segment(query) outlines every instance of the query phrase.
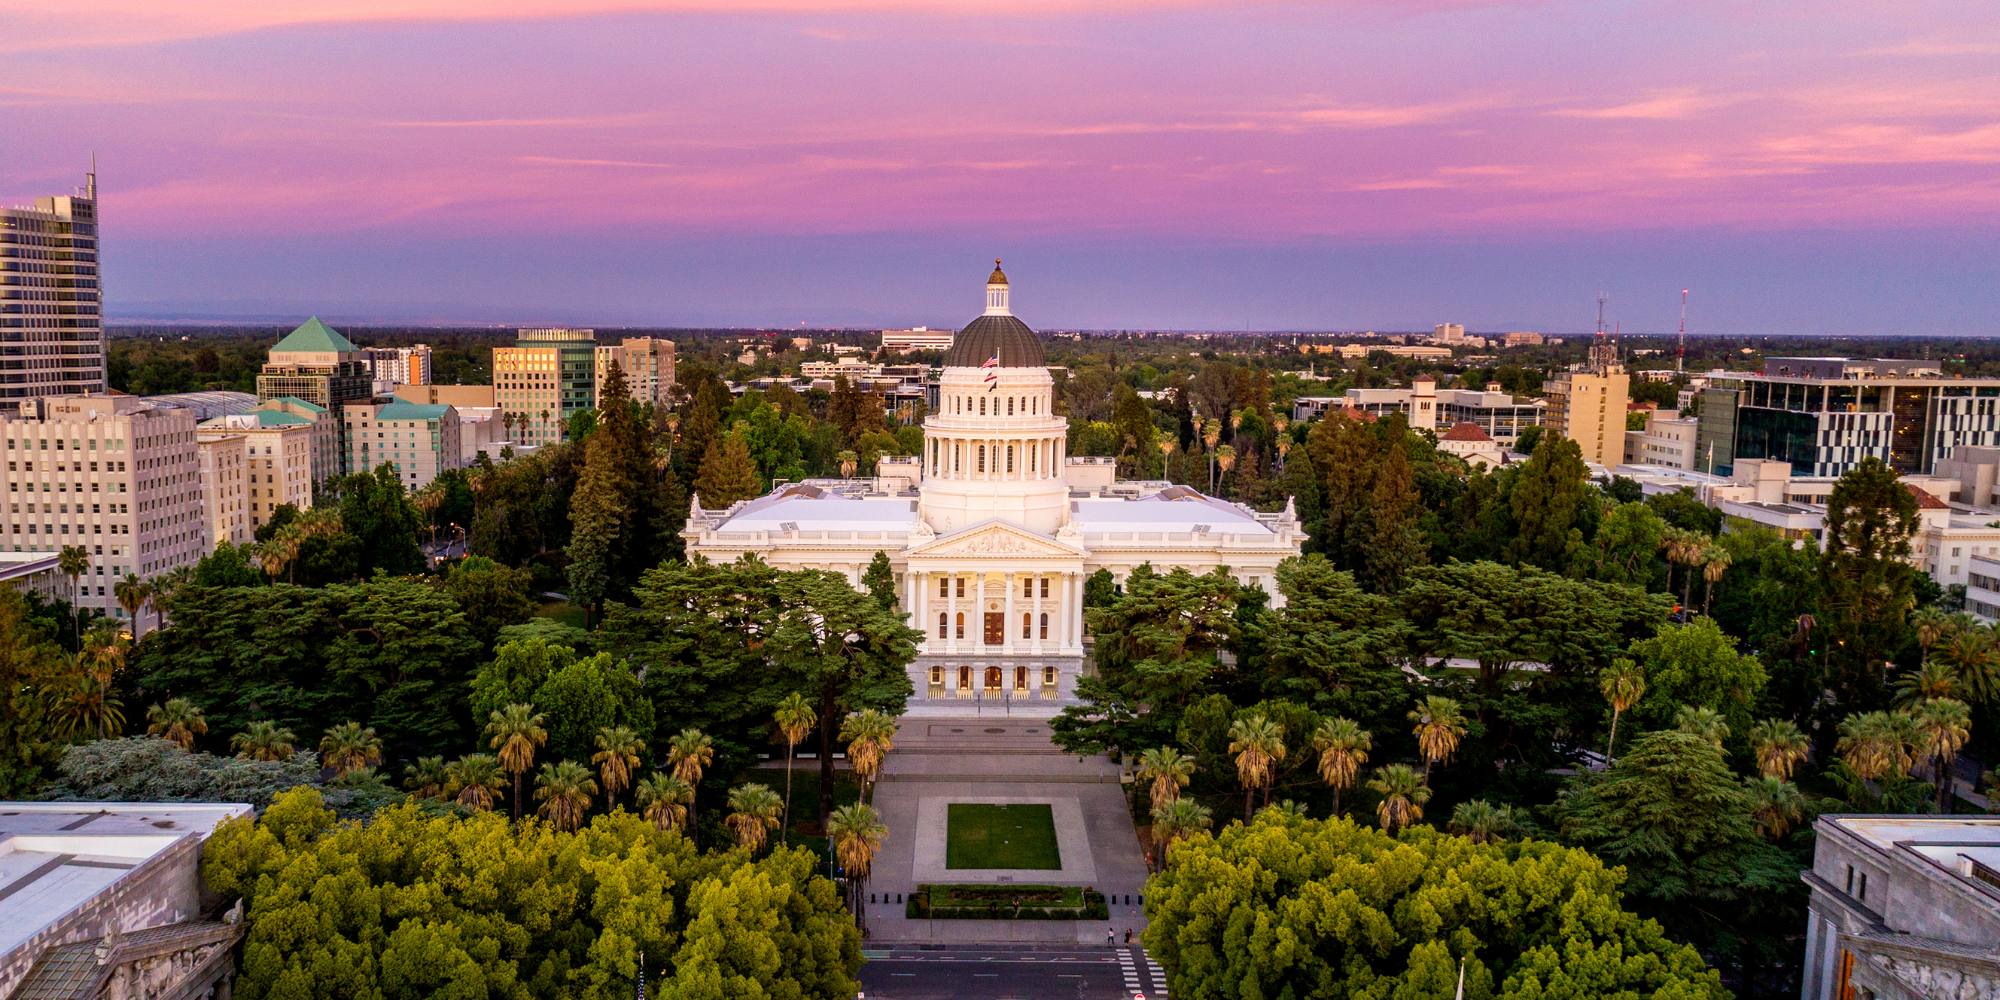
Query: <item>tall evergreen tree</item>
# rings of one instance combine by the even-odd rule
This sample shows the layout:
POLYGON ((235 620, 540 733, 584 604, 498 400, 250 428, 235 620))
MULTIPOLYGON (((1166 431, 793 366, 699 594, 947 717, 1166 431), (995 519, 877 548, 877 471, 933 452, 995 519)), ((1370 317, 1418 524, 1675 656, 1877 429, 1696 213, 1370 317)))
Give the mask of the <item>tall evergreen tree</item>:
POLYGON ((862 578, 864 588, 874 597, 884 610, 892 614, 899 613, 900 600, 896 587, 893 568, 886 554, 878 551, 872 559, 862 578))
POLYGON ((1518 530, 1509 548, 1510 559, 1561 572, 1567 570, 1582 540, 1572 536, 1572 529, 1585 496, 1588 471, 1579 445, 1573 440, 1555 435, 1543 435, 1534 453, 1513 484, 1509 499, 1518 530))
POLYGON ((626 500, 626 490, 616 454, 619 446, 612 434, 593 435, 587 446, 589 457, 571 505, 572 541, 568 548, 569 563, 567 571, 572 601, 587 608, 593 624, 601 613, 603 602, 615 585, 621 549, 632 541, 630 527, 632 511, 626 500))
POLYGON ((1887 465, 1872 455, 1840 478, 1829 496, 1819 571, 1823 592, 1819 624, 1829 630, 1827 680, 1845 711, 1879 702, 1885 694, 1886 660, 1896 654, 1905 642, 1916 571, 1909 561, 1912 539, 1918 528, 1918 499, 1887 465))
POLYGON ((746 444, 740 437, 733 436, 711 443, 708 454, 701 463, 700 474, 695 483, 695 492, 705 509, 722 509, 740 500, 756 496, 762 492, 762 483, 746 444))
POLYGON ((1312 464, 1323 477, 1321 503, 1324 538, 1321 548, 1337 568, 1351 570, 1365 569, 1365 560, 1359 558, 1363 539, 1357 526, 1363 522, 1367 503, 1371 498, 1378 439, 1372 429, 1361 419, 1329 414, 1314 425, 1306 447, 1312 464))
POLYGON ((1399 441, 1390 446, 1376 473, 1371 500, 1372 536, 1364 552, 1367 575, 1375 591, 1392 594, 1401 589, 1407 570, 1427 562, 1428 545, 1415 523, 1421 511, 1410 465, 1405 455, 1405 445, 1399 441))

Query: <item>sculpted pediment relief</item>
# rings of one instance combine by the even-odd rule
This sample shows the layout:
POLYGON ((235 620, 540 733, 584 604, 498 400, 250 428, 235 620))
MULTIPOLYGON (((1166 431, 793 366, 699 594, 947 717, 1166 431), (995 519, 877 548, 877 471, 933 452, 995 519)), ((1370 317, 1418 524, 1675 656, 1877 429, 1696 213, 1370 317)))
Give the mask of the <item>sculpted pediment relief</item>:
POLYGON ((1026 530, 1003 524, 992 524, 982 527, 976 527, 917 546, 911 550, 911 555, 936 556, 998 555, 1076 557, 1084 554, 1080 548, 1026 530))

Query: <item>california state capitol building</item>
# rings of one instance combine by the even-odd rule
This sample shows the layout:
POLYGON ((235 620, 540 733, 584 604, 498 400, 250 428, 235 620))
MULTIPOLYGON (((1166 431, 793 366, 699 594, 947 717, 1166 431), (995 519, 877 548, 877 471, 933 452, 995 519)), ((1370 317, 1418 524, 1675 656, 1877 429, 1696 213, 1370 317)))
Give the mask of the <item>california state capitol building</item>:
POLYGON ((1117 481, 1114 459, 1067 454, 1068 419, 1055 412, 1055 388, 1038 335, 1011 312, 1008 280, 997 263, 987 283, 985 312, 960 331, 943 362, 938 411, 926 417, 922 455, 881 458, 873 479, 816 479, 786 485, 723 510, 705 510, 694 496, 684 537, 689 555, 724 564, 752 553, 779 570, 820 569, 843 574, 857 588, 876 553, 885 553, 895 571, 903 613, 927 636, 910 668, 914 708, 976 701, 1012 710, 1073 704, 1076 678, 1087 666, 1083 615, 1085 579, 1103 568, 1120 584, 1143 563, 1163 574, 1181 566, 1198 575, 1223 566, 1238 583, 1270 592, 1272 606, 1283 606, 1274 575, 1280 561, 1299 554, 1305 537, 1290 501, 1281 513, 1263 513, 1165 481, 1117 481))

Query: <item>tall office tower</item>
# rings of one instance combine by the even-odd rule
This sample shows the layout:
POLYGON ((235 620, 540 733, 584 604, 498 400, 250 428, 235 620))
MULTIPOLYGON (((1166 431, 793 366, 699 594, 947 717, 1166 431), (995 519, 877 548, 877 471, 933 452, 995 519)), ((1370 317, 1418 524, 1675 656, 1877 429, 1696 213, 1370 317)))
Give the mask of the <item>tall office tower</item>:
POLYGON ((0 208, 0 412, 33 414, 33 400, 63 394, 102 394, 106 389, 99 275, 95 172, 86 175, 86 186, 73 196, 37 198, 33 207, 0 208))
POLYGON ((357 347, 346 338, 314 317, 290 333, 273 347, 255 383, 259 402, 291 398, 315 405, 333 415, 338 441, 337 469, 349 466, 349 444, 337 415, 347 402, 373 400, 373 378, 357 347))
POLYGON ((122 618, 112 586, 129 573, 148 579, 179 566, 193 564, 210 550, 210 533, 203 516, 195 411, 133 396, 51 396, 42 403, 46 417, 2 416, 7 462, 7 534, 14 551, 57 552, 69 545, 85 547, 90 566, 79 579, 79 604, 122 618))
POLYGON ((493 372, 496 406, 514 420, 514 441, 537 446, 567 439, 567 419, 579 410, 595 408, 598 362, 594 331, 586 329, 522 329, 515 347, 493 349, 493 372))

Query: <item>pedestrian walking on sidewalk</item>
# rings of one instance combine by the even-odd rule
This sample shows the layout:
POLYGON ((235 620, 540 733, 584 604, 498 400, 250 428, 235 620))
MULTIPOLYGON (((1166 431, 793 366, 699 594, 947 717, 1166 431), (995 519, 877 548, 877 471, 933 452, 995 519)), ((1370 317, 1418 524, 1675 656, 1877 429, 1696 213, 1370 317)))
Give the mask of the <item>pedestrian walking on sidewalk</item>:
POLYGON ((1107 926, 1107 946, 1115 947, 1116 945, 1115 933, 1113 929, 1107 926))
POLYGON ((1125 942, 1128 946, 1132 941, 1133 931, 1128 928, 1125 933, 1125 942))

